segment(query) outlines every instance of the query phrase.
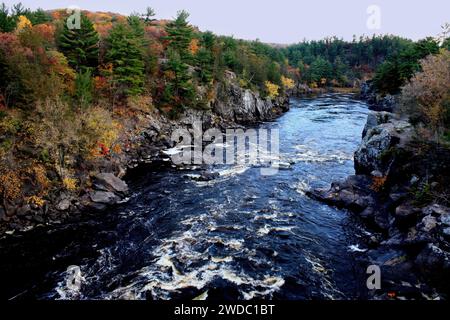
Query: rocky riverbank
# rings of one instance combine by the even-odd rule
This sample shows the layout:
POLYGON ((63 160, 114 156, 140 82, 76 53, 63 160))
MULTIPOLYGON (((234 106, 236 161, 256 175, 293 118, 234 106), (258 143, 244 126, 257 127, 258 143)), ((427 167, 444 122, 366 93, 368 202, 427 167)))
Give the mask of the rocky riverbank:
MULTIPOLYGON (((76 192, 71 192, 67 190, 54 190, 46 196, 45 204, 41 206, 20 201, 13 203, 5 202, 0 210, 0 235, 5 235, 27 231, 37 226, 54 226, 81 219, 104 210, 109 206, 125 201, 131 192, 124 180, 129 169, 137 167, 142 164, 158 162, 167 162, 168 156, 162 152, 175 144, 169 139, 173 130, 182 127, 191 130, 193 121, 200 119, 204 129, 215 127, 235 127, 273 119, 289 109, 289 99, 287 95, 278 97, 273 100, 262 97, 257 93, 239 86, 235 75, 231 72, 226 72, 225 80, 216 86, 216 98, 210 102, 205 110, 187 110, 178 118, 174 120, 168 118, 156 110, 142 115, 145 120, 144 129, 133 133, 127 140, 125 144, 129 146, 121 154, 114 157, 105 158, 97 168, 84 168, 89 174, 89 182, 85 188, 76 192)), ((134 126, 130 126, 130 132, 134 126)))
POLYGON ((450 217, 448 181, 450 173, 450 150, 443 147, 418 140, 414 129, 406 119, 402 119, 392 113, 383 111, 370 113, 363 134, 362 141, 354 156, 355 168, 355 175, 350 176, 344 181, 334 182, 329 190, 313 190, 308 193, 310 197, 334 206, 349 209, 365 227, 367 237, 362 241, 369 260, 366 263, 380 265, 382 274, 382 289, 373 291, 373 298, 426 299, 444 298, 450 291, 450 217))

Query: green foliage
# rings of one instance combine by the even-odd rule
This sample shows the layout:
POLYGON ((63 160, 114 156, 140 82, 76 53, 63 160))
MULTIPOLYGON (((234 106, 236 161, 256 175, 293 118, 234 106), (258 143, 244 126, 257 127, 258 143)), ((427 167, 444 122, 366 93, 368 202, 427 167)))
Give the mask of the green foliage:
POLYGON ((94 28, 92 23, 85 15, 81 15, 80 29, 69 29, 66 22, 65 25, 59 40, 59 46, 60 50, 68 59, 69 63, 75 70, 79 71, 88 68, 97 68, 98 63, 99 47, 98 48, 99 38, 98 34, 94 28))
POLYGON ((175 116, 180 112, 190 106, 194 106, 195 101, 195 88, 192 82, 192 78, 189 72, 189 67, 182 59, 178 52, 171 50, 168 53, 169 58, 165 68, 165 72, 167 81, 162 98, 162 103, 170 107, 171 116, 175 116))
POLYGON ((444 48, 448 50, 450 50, 450 38, 448 38, 444 40, 441 47, 444 48))
POLYGON ((26 14, 25 15, 30 21, 33 24, 31 25, 36 25, 50 22, 53 20, 52 19, 51 15, 46 12, 43 9, 39 8, 35 11, 30 11, 26 14))
POLYGON ((327 77, 328 80, 336 80, 340 86, 352 85, 352 81, 358 79, 371 72, 388 57, 403 49, 404 47, 409 45, 412 41, 393 36, 373 36, 372 38, 362 37, 358 39, 354 38, 352 42, 347 42, 341 39, 335 37, 317 41, 306 41, 293 45, 287 47, 280 50, 289 61, 289 64, 299 69, 301 80, 310 81, 310 79, 304 79, 311 76, 311 74, 305 74, 307 67, 314 63, 319 57, 327 61, 332 67, 331 78, 327 77))
POLYGON ((146 9, 146 13, 141 15, 141 18, 144 20, 145 24, 149 25, 150 24, 154 21, 155 21, 154 17, 156 14, 154 9, 150 7, 147 7, 146 9))
POLYGON ((439 45, 433 38, 428 38, 408 46, 396 54, 395 54, 382 64, 378 68, 374 78, 374 85, 378 92, 382 94, 396 94, 400 92, 400 88, 414 75, 414 73, 420 70, 420 60, 431 54, 435 54, 439 52, 439 45))
POLYGON ((214 57, 213 56, 211 51, 205 48, 201 48, 197 53, 196 57, 196 64, 198 67, 197 74, 198 72, 198 77, 201 82, 206 84, 210 83, 213 78, 214 57))
POLYGON ((75 97, 80 107, 87 108, 91 103, 93 99, 93 89, 92 74, 89 68, 84 71, 78 71, 75 81, 75 97))
POLYGON ((144 90, 144 73, 145 65, 143 59, 142 39, 136 36, 135 32, 130 26, 122 24, 118 24, 114 26, 106 40, 108 48, 106 55, 106 62, 112 63, 113 68, 114 84, 117 88, 118 94, 131 95, 136 95, 141 94, 144 90))
POLYGON ((187 62, 191 60, 191 55, 188 49, 192 39, 193 39, 193 28, 189 25, 188 20, 189 15, 186 11, 182 10, 177 13, 176 19, 168 23, 165 29, 168 34, 167 39, 169 42, 169 49, 178 53, 180 57, 183 62, 187 62))
POLYGON ((10 15, 10 11, 9 10, 3 2, 0 6, 0 32, 11 32, 15 29, 16 23, 16 21, 14 17, 10 15))
POLYGON ((304 79, 311 83, 313 82, 317 84, 321 84, 324 85, 332 78, 333 74, 333 68, 331 63, 322 57, 317 57, 311 64, 309 68, 305 71, 304 79))
POLYGON ((127 20, 129 25, 133 31, 134 34, 136 38, 137 37, 143 38, 144 36, 144 25, 141 19, 138 15, 130 15, 127 20))

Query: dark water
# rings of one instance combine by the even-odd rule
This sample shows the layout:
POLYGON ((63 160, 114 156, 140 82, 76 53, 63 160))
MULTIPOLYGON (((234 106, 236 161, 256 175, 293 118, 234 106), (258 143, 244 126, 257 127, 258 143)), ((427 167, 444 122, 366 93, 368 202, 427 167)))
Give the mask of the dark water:
POLYGON ((364 297, 365 267, 357 258, 364 254, 357 247, 360 230, 347 212, 326 206, 305 196, 304 191, 312 187, 328 187, 333 180, 341 179, 353 173, 353 153, 359 143, 368 112, 365 103, 352 99, 351 95, 330 95, 291 101, 291 110, 275 122, 261 124, 262 127, 279 128, 281 161, 292 164, 272 176, 262 176, 258 167, 226 166, 210 168, 220 173, 219 178, 206 182, 198 182, 191 178, 198 173, 195 169, 188 172, 171 168, 142 170, 129 182, 134 193, 128 202, 123 204, 95 223, 84 225, 65 234, 61 232, 48 236, 48 243, 43 243, 42 254, 35 254, 30 261, 22 254, 20 261, 28 261, 28 269, 16 272, 13 266, 3 273, 9 290, 2 289, 2 295, 44 299, 70 298, 95 299, 127 299, 211 298, 245 299, 258 298, 289 299, 355 299, 364 297), (79 265, 83 279, 80 290, 68 289, 66 268, 70 265, 79 265))

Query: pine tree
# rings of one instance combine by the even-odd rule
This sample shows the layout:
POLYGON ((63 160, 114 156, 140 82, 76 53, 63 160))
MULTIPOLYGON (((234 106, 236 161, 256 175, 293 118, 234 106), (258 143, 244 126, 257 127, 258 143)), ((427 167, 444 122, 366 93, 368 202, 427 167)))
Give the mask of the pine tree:
POLYGON ((146 25, 150 25, 157 19, 154 19, 154 17, 156 14, 153 8, 147 6, 146 13, 141 15, 141 16, 144 21, 146 25))
POLYGON ((80 107, 85 108, 92 102, 93 98, 93 84, 91 70, 86 68, 86 71, 82 71, 78 72, 75 81, 75 97, 80 107))
POLYGON ((79 71, 88 68, 97 68, 99 52, 99 36, 92 23, 84 14, 81 17, 80 29, 69 29, 66 22, 64 28, 59 40, 60 51, 64 53, 67 58, 69 63, 75 70, 79 71))
POLYGON ((50 22, 52 21, 52 17, 46 12, 43 9, 39 8, 35 11, 31 12, 27 15, 27 17, 31 22, 34 25, 42 24, 45 23, 50 22))
POLYGON ((144 82, 144 70, 143 51, 141 39, 137 38, 132 28, 129 26, 122 24, 117 24, 111 31, 107 39, 108 49, 105 59, 113 65, 113 71, 114 79, 119 89, 119 93, 129 95, 136 95, 143 92, 144 82))
POLYGON ((184 62, 188 62, 191 57, 190 53, 188 49, 192 39, 193 39, 193 29, 189 24, 187 20, 190 14, 183 10, 179 11, 175 20, 168 23, 165 29, 168 34, 167 39, 169 42, 169 48, 178 53, 184 62))
POLYGON ((212 54, 212 52, 205 48, 201 48, 197 53, 196 58, 196 63, 199 68, 198 72, 198 76, 201 82, 206 83, 204 84, 210 83, 213 77, 214 65, 214 58, 212 54))
POLYGON ((0 6, 0 32, 11 32, 15 29, 16 23, 15 19, 9 14, 9 10, 8 9, 4 3, 3 2, 0 6))
POLYGON ((132 29, 136 37, 141 37, 143 40, 145 32, 143 22, 142 22, 140 17, 136 14, 133 14, 129 16, 127 20, 129 25, 132 29))
POLYGON ((188 107, 194 105, 195 93, 195 89, 192 82, 192 78, 189 72, 189 66, 183 62, 178 52, 170 49, 168 53, 169 58, 165 68, 166 73, 168 79, 163 96, 163 102, 167 103, 174 107, 173 114, 174 115, 188 107))

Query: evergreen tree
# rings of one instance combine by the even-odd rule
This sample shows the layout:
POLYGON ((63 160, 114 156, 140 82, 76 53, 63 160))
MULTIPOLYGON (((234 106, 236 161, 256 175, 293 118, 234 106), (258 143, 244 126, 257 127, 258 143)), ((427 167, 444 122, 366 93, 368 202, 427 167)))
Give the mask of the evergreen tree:
POLYGON ((93 87, 92 74, 90 69, 85 69, 87 70, 78 72, 75 81, 75 96, 79 105, 83 108, 86 108, 92 102, 93 98, 93 87))
POLYGON ((119 88, 119 93, 129 95, 136 95, 142 93, 144 88, 144 67, 142 42, 136 36, 131 27, 123 24, 117 24, 111 31, 107 39, 108 49, 105 60, 113 65, 113 70, 114 80, 119 88))
POLYGON ((167 24, 166 28, 165 28, 168 35, 167 39, 169 42, 169 48, 174 51, 178 53, 181 59, 185 62, 189 61, 191 57, 190 53, 188 49, 192 39, 193 39, 193 29, 189 24, 187 20, 190 14, 183 10, 178 12, 176 19, 167 24))
POLYGON ((141 16, 144 21, 146 25, 150 25, 155 21, 154 17, 156 14, 153 8, 147 6, 146 13, 142 15, 141 16))
POLYGON ((187 64, 183 62, 178 52, 170 49, 168 53, 169 58, 165 68, 166 73, 168 76, 168 81, 167 81, 163 96, 163 102, 170 104, 173 108, 172 115, 176 115, 187 107, 194 105, 195 93, 195 89, 192 82, 192 78, 189 72, 189 68, 187 64))
POLYGON ((32 25, 36 25, 45 23, 53 21, 50 15, 42 9, 40 8, 39 7, 36 11, 30 12, 31 13, 27 14, 27 18, 31 21, 32 25))
POLYGON ((0 32, 11 32, 15 29, 16 23, 15 19, 9 14, 9 10, 8 9, 4 3, 3 2, 0 6, 0 32))
POLYGON ((60 51, 64 53, 67 58, 69 63, 75 70, 79 71, 88 68, 96 68, 98 64, 99 48, 99 36, 92 23, 85 15, 81 15, 80 29, 69 29, 66 22, 64 24, 64 28, 59 39, 59 43, 60 51))
POLYGON ((145 32, 143 23, 142 22, 140 17, 136 14, 133 14, 129 16, 127 20, 129 25, 132 29, 134 33, 135 37, 139 37, 143 39, 144 37, 145 32))
POLYGON ((214 59, 214 58, 211 51, 205 48, 201 48, 197 53, 196 58, 196 63, 199 68, 197 72, 198 72, 198 76, 201 82, 206 83, 204 84, 210 83, 213 77, 214 59))

